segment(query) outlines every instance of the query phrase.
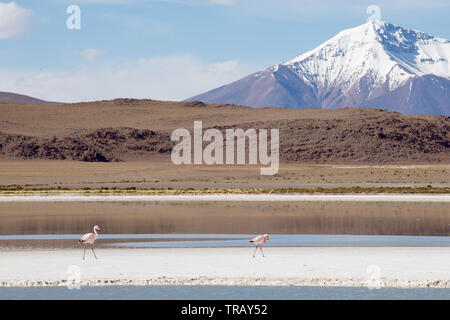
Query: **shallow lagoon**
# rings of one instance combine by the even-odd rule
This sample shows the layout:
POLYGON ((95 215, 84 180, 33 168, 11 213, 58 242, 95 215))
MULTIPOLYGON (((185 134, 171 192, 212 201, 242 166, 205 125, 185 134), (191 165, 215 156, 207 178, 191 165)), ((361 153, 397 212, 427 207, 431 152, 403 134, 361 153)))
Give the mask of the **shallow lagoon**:
MULTIPOLYGON (((412 236, 383 236, 361 235, 270 235, 269 241, 264 245, 270 247, 450 247, 450 237, 412 236)), ((142 247, 153 248, 167 248, 232 247, 242 247, 253 246, 249 241, 255 235, 245 234, 123 234, 117 235, 103 234, 96 243, 97 247, 109 248, 107 247, 136 248, 142 247)), ((0 239, 0 248, 27 248, 76 247, 80 235, 2 235, 0 239)))
POLYGON ((84 234, 92 231, 94 224, 102 227, 102 234, 270 234, 297 234, 372 235, 437 236, 450 236, 450 202, 368 202, 360 201, 350 202, 321 201, 239 202, 228 202, 202 201, 192 202, 124 201, 28 202, 0 202, 0 235, 84 234))
POLYGON ((141 299, 152 300, 214 300, 300 300, 304 299, 311 300, 317 300, 337 299, 341 300, 356 299, 364 300, 369 299, 450 299, 450 289, 399 289, 389 288, 373 289, 358 287, 298 287, 292 286, 288 287, 276 286, 108 286, 104 287, 83 287, 79 289, 69 289, 65 287, 41 287, 19 288, 0 288, 0 299, 58 299, 62 300, 71 299, 124 299, 137 300, 141 299))

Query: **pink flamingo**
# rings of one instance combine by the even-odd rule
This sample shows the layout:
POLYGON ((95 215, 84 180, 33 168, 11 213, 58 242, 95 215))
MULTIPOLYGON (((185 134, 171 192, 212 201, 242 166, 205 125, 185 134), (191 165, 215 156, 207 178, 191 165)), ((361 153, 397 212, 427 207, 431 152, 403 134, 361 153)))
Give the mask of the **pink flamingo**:
POLYGON ((261 235, 257 236, 251 240, 250 241, 251 243, 255 243, 256 245, 255 251, 253 255, 254 259, 258 248, 259 247, 261 251, 263 257, 264 257, 263 250, 262 252, 262 247, 261 245, 267 242, 268 239, 269 241, 269 237, 266 233, 265 235, 261 235))
POLYGON ((95 227, 93 229, 94 233, 88 233, 82 236, 80 240, 79 239, 79 244, 84 244, 83 257, 83 261, 85 258, 85 254, 86 246, 87 244, 91 244, 91 249, 94 254, 95 258, 98 259, 95 253, 94 248, 94 243, 99 236, 97 232, 98 231, 100 231, 100 228, 98 226, 94 226, 95 227))

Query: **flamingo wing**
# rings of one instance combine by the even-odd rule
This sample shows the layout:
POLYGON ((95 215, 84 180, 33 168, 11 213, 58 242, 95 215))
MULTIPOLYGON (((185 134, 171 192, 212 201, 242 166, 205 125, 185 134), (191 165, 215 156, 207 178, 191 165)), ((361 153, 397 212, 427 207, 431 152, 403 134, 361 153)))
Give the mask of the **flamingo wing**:
POLYGON ((92 239, 94 235, 93 233, 88 233, 84 235, 80 238, 79 242, 82 243, 89 243, 92 239))
POLYGON ((257 244, 259 244, 263 243, 264 239, 264 236, 260 236, 262 235, 254 237, 252 240, 249 241, 257 244))

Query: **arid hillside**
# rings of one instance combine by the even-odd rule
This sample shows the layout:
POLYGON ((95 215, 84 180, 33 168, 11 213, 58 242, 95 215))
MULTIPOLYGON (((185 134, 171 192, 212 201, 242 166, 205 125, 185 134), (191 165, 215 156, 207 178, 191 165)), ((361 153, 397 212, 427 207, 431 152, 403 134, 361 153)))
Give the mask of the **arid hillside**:
POLYGON ((431 163, 450 163, 450 118, 439 116, 409 116, 377 109, 350 109, 324 110, 320 109, 298 110, 273 108, 255 109, 232 105, 208 105, 198 102, 166 102, 151 100, 117 99, 118 100, 70 104, 33 105, 10 103, 0 103, 0 159, 6 160, 25 159, 74 160, 93 162, 134 161, 169 156, 174 143, 170 142, 170 133, 177 128, 185 128, 192 131, 194 120, 202 120, 204 129, 215 127, 222 130, 229 128, 278 128, 280 132, 280 158, 282 163, 345 163, 352 164, 403 163, 408 164, 431 163))

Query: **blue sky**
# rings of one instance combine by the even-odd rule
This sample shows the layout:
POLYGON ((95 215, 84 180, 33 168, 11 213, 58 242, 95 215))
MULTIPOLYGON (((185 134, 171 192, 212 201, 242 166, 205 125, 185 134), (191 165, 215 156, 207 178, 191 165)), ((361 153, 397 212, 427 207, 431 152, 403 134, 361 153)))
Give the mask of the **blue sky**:
POLYGON ((381 8, 381 19, 405 27, 417 29, 450 40, 450 3, 446 0, 425 1, 407 0, 374 1, 298 0, 91 0, 76 1, 56 0, 16 0, 15 3, 0 0, 0 90, 27 94, 41 98, 68 102, 126 97, 180 100, 238 79, 250 73, 284 61, 313 48, 342 30, 362 24, 367 20, 366 8, 373 3, 381 8), (66 28, 67 6, 77 4, 81 10, 81 30, 70 30, 66 28))

